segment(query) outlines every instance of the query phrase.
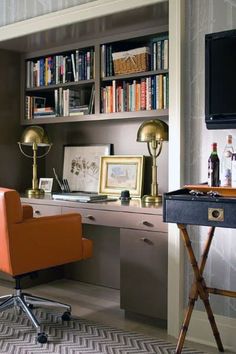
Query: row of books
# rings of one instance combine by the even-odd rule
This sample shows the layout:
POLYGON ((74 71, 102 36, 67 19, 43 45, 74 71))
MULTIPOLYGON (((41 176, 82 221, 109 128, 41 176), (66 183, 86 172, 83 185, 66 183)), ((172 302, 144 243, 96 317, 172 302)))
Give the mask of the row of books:
POLYGON ((151 56, 150 69, 153 70, 168 70, 169 62, 169 42, 168 37, 164 39, 156 40, 152 43, 151 48, 151 56))
POLYGON ((94 101, 95 93, 94 87, 92 87, 90 97, 89 104, 81 104, 79 92, 76 90, 59 88, 54 90, 54 104, 50 106, 46 106, 46 102, 40 105, 38 103, 40 99, 45 100, 47 99, 33 96, 26 96, 25 107, 25 119, 46 118, 50 118, 60 116, 70 116, 77 115, 92 114, 93 112, 94 101))
POLYGON ((112 80, 112 84, 101 88, 101 113, 109 113, 135 111, 147 110, 166 109, 168 108, 168 74, 161 74, 159 75, 149 76, 145 78, 134 80, 132 82, 124 80, 120 83, 116 80, 112 80))
POLYGON ((69 116, 72 108, 78 108, 80 105, 80 101, 79 92, 76 90, 68 89, 64 89, 61 87, 59 88, 54 90, 54 97, 55 107, 54 105, 55 112, 57 116, 69 116))
MULTIPOLYGON (((153 40, 151 44, 149 45, 150 51, 148 67, 148 70, 168 70, 169 60, 169 42, 168 38, 158 38, 153 40)), ((111 44, 103 44, 101 47, 101 77, 108 77, 114 75, 114 71, 113 60, 112 56, 114 49, 111 44)))
POLYGON ((112 45, 108 45, 103 44, 101 47, 101 78, 106 77, 114 75, 114 71, 112 55, 112 45))
POLYGON ((94 52, 93 48, 86 50, 77 50, 68 54, 43 57, 36 60, 28 60, 26 63, 26 87, 31 88, 51 85, 55 84, 59 84, 69 82, 77 82, 81 80, 89 80, 94 78, 94 52))

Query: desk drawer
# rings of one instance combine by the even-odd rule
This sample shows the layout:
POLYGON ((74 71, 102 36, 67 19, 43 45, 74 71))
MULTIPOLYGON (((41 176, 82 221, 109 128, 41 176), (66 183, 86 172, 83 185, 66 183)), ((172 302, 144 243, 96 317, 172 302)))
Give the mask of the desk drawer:
POLYGON ((99 225, 123 228, 136 229, 150 231, 162 231, 167 232, 167 225, 163 223, 161 215, 155 215, 136 213, 119 212, 113 211, 96 210, 81 208, 62 207, 62 213, 70 213, 77 212, 81 214, 83 223, 88 224, 99 225))
POLYGON ((32 204, 28 203, 27 205, 31 205, 33 208, 33 213, 34 217, 50 216, 53 215, 60 215, 61 213, 61 207, 57 206, 42 205, 38 204, 32 204))

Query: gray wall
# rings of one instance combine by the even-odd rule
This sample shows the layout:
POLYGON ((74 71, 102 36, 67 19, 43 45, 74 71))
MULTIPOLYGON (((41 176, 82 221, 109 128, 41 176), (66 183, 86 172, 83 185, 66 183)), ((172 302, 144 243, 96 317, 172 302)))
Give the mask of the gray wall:
POLYGON ((31 18, 60 10, 78 5, 88 3, 96 0, 0 0, 0 27, 12 23, 17 22, 31 18))
POLYGON ((20 140, 22 129, 20 125, 20 116, 19 112, 20 102, 20 94, 19 96, 20 88, 19 76, 20 66, 20 55, 10 51, 0 50, 0 102, 1 106, 0 117, 0 167, 1 165, 0 174, 0 186, 4 187, 20 189, 24 189, 31 184, 31 178, 27 171, 32 171, 32 161, 22 156, 16 142, 20 140))
MULTIPOLYGON (((137 130, 142 121, 133 120, 125 121, 124 119, 120 121, 101 121, 77 123, 72 123, 47 125, 47 131, 53 143, 52 149, 46 159, 46 173, 47 177, 53 177, 52 167, 55 167, 58 172, 58 175, 61 176, 63 161, 63 145, 67 145, 71 144, 75 145, 88 144, 104 144, 111 143, 113 146, 113 153, 116 155, 148 155, 148 151, 146 143, 136 142, 137 130)), ((168 144, 165 141, 162 152, 157 161, 158 167, 158 174, 159 192, 162 193, 167 190, 168 162, 168 144)), ((145 176, 144 181, 145 193, 150 193, 151 175, 151 160, 146 157, 145 176)))
MULTIPOLYGON (((216 141, 218 143, 219 157, 221 157, 227 134, 232 134, 235 150, 236 148, 236 130, 226 130, 210 131, 206 129, 204 118, 204 48, 204 37, 206 33, 216 32, 229 29, 236 28, 236 0, 186 0, 187 9, 186 17, 187 25, 186 31, 187 41, 186 53, 187 63, 186 67, 188 80, 186 83, 186 114, 185 118, 186 130, 186 183, 195 183, 207 181, 207 160, 210 153, 211 143, 216 141)), ((205 273, 208 284, 213 287, 223 288, 232 290, 236 290, 236 230, 229 230, 217 228, 205 273)), ((215 313, 236 318, 236 299, 232 299, 213 295, 211 299, 215 313)), ((194 247, 198 254, 203 247, 206 238, 207 228, 200 228, 200 230, 193 230, 193 241, 194 247)), ((192 276, 192 271, 186 264, 186 289, 189 287, 192 276)))

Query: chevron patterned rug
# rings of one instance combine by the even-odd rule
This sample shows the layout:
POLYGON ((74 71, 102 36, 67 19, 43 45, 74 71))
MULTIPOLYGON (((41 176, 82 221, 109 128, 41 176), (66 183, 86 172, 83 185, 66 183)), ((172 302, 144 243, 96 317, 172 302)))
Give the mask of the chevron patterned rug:
MULTIPOLYGON (((0 353, 19 354, 43 353, 78 354, 130 354, 151 353, 166 354, 174 353, 175 349, 174 345, 165 341, 153 338, 136 333, 126 331, 78 318, 74 318, 68 322, 62 322, 60 316, 55 313, 35 310, 35 314, 40 321, 45 332, 48 333, 48 344, 40 344, 36 342, 36 337, 35 332, 28 320, 24 315, 17 315, 16 311, 10 310, 0 314, 0 353)), ((200 354, 201 352, 188 349, 184 349, 182 353, 189 354, 196 353, 200 354)))

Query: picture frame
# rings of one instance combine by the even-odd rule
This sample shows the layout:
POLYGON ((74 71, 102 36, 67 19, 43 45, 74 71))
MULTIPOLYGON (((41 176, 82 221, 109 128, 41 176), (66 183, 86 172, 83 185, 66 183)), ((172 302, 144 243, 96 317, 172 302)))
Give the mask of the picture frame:
POLYGON ((114 156, 101 156, 101 163, 99 183, 99 193, 102 194, 115 195, 119 195, 122 190, 130 190, 130 196, 140 198, 143 192, 144 161, 144 155, 116 155, 114 156))
POLYGON ((99 184, 100 162, 100 157, 106 155, 110 155, 111 151, 111 144, 93 144, 89 145, 74 145, 64 146, 63 176, 63 179, 67 179, 69 186, 71 191, 77 191, 92 193, 97 193, 99 184))
POLYGON ((53 178, 40 178, 39 181, 39 189, 43 189, 45 193, 51 193, 52 191, 53 182, 53 178))

